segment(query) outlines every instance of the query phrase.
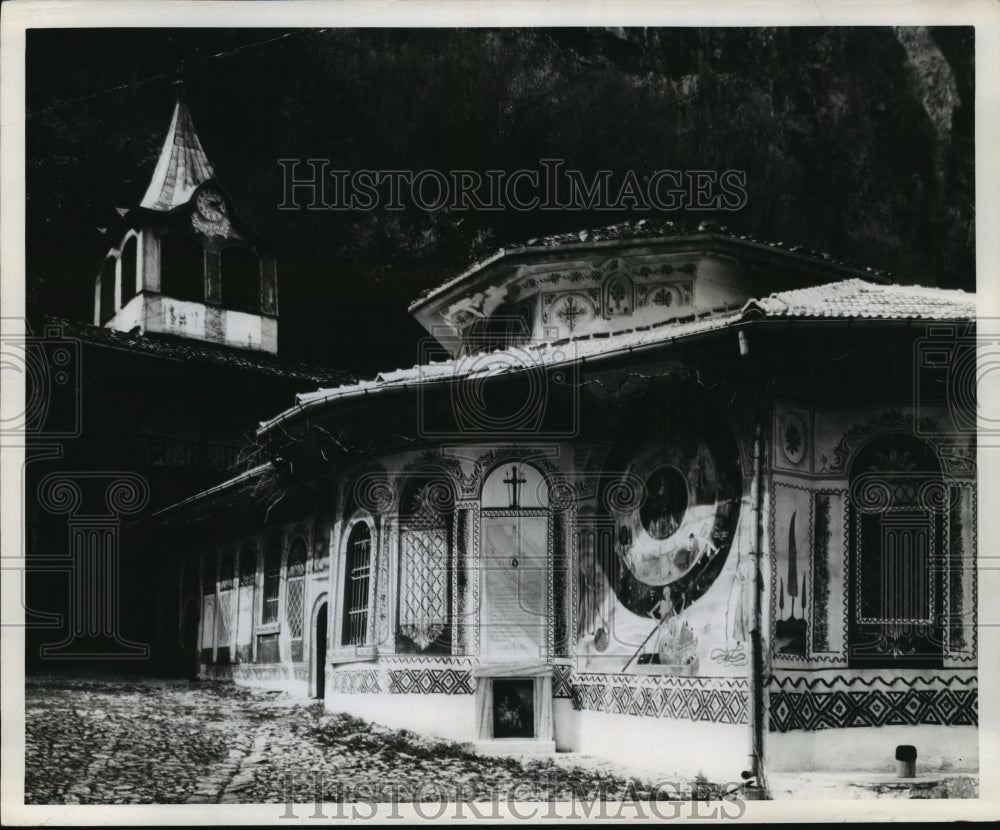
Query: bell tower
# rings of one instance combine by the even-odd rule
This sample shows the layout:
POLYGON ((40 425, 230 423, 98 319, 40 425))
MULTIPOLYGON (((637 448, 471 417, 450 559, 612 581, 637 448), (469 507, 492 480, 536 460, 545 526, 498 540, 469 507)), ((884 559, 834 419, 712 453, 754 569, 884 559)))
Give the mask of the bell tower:
POLYGON ((95 282, 94 324, 117 330, 174 336, 243 349, 277 353, 277 290, 276 261, 270 245, 237 215, 232 201, 217 178, 196 134, 181 82, 176 82, 177 98, 170 126, 147 190, 139 204, 119 212, 119 220, 108 232, 115 245, 108 251, 95 282))

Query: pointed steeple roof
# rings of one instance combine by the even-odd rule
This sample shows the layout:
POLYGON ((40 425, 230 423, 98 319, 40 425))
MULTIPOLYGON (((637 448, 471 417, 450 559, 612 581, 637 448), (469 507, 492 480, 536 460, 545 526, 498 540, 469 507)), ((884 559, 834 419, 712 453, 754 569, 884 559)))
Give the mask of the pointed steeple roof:
POLYGON ((183 86, 177 82, 178 96, 169 130, 165 139, 151 182, 140 204, 143 208, 160 211, 169 211, 187 202, 196 188, 215 175, 195 131, 192 119, 184 98, 183 86))

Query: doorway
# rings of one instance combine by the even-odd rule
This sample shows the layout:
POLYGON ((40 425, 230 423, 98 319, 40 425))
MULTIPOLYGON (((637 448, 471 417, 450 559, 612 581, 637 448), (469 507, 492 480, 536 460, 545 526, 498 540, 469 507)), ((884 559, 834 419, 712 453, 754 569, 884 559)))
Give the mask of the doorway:
POLYGON ((548 659, 547 546, 548 516, 518 514, 496 515, 483 510, 482 525, 481 583, 483 588, 480 610, 481 654, 487 662, 508 662, 512 660, 543 661, 548 659))
POLYGON ((325 698, 325 670, 327 643, 327 622, 328 616, 327 603, 324 602, 317 613, 314 633, 315 655, 314 667, 315 675, 315 697, 320 700, 325 698))
POLYGON ((480 654, 486 663, 505 663, 513 661, 548 662, 549 602, 549 530, 548 485, 542 474, 530 464, 515 463, 498 467, 485 478, 482 492, 480 578, 482 592, 479 611, 481 643, 480 654))

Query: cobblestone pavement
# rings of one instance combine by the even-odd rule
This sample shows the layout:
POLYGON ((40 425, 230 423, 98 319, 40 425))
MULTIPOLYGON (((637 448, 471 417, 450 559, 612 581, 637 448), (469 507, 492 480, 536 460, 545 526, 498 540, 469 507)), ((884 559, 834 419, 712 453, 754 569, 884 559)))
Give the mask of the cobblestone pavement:
MULTIPOLYGON (((423 738, 412 733, 379 727, 349 716, 325 712, 320 705, 278 693, 218 683, 128 678, 73 678, 50 676, 27 678, 25 691, 26 741, 25 798, 27 804, 283 803, 293 789, 295 803, 312 803, 320 790, 324 801, 380 801, 399 800, 439 801, 444 793, 459 792, 462 800, 504 798, 516 787, 516 801, 594 797, 603 790, 607 798, 648 798, 648 784, 616 775, 599 764, 575 765, 562 761, 480 757, 465 750, 462 745, 423 738)), ((677 792, 656 796, 678 798, 677 792)))

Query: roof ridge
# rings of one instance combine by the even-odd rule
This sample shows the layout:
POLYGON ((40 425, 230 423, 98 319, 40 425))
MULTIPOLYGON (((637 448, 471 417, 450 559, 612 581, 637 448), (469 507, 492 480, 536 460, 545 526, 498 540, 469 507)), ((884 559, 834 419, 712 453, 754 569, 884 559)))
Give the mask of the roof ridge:
POLYGON ((111 348, 132 349, 137 353, 171 359, 194 359, 235 369, 256 371, 289 377, 297 376, 315 383, 353 381, 356 376, 350 371, 326 366, 288 360, 272 353, 189 339, 167 334, 154 333, 126 332, 50 314, 44 314, 45 324, 63 327, 69 335, 84 338, 89 342, 111 348))
POLYGON ((877 277, 890 277, 891 272, 833 256, 826 252, 809 248, 803 244, 758 239, 751 234, 740 234, 715 221, 705 220, 693 226, 668 220, 643 219, 629 220, 579 230, 533 237, 522 243, 513 242, 499 248, 491 254, 476 261, 457 275, 424 290, 409 306, 411 310, 506 255, 539 248, 556 248, 569 245, 648 238, 684 237, 699 234, 715 234, 737 242, 771 248, 833 266, 867 272, 877 277))

